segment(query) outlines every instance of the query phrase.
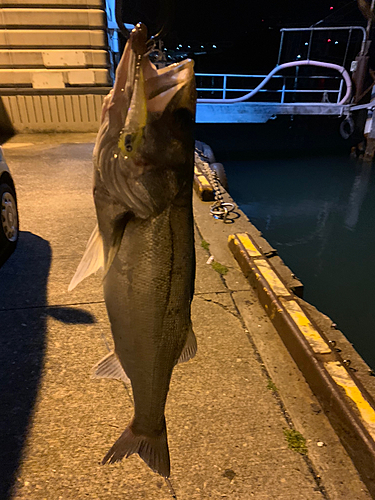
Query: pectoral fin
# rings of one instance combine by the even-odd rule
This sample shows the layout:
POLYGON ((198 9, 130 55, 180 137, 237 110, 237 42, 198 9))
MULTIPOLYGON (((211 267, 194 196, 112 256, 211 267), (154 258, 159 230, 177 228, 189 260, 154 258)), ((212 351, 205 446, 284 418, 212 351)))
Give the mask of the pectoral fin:
POLYGON ((130 380, 126 374, 121 364, 114 351, 112 351, 103 358, 93 367, 93 371, 92 378, 105 378, 119 380, 124 382, 125 384, 130 383, 130 380))
POLYGON ((190 326, 186 342, 181 354, 178 360, 178 364, 179 363, 187 362, 195 356, 197 349, 197 343, 195 335, 192 329, 192 328, 191 324, 190 326))
POLYGON ((130 219, 135 215, 131 212, 126 212, 116 218, 114 222, 112 234, 112 239, 108 254, 107 262, 105 264, 104 273, 105 277, 112 264, 114 259, 119 251, 125 228, 130 219))
POLYGON ((96 272, 101 268, 104 267, 104 260, 103 241, 97 224, 87 244, 86 249, 79 265, 69 285, 68 290, 69 291, 73 290, 83 279, 96 272))

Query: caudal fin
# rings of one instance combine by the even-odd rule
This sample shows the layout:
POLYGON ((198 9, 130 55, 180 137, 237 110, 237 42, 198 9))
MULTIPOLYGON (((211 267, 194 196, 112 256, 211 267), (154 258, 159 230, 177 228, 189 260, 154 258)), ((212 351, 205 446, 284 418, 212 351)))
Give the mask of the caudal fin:
POLYGON ((170 474, 170 461, 166 429, 165 423, 162 433, 156 436, 148 436, 134 433, 132 429, 132 423, 125 430, 118 440, 113 445, 102 461, 103 466, 106 462, 113 463, 121 460, 125 457, 127 458, 136 452, 152 470, 164 477, 168 478, 170 474))

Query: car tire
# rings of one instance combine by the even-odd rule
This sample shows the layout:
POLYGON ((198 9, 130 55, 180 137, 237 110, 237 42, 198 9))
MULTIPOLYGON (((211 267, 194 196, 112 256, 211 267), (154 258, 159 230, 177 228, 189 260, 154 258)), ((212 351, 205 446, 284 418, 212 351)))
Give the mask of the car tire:
POLYGON ((19 223, 16 194, 14 188, 10 185, 6 183, 1 183, 0 186, 0 265, 12 254, 16 247, 19 235, 19 223))

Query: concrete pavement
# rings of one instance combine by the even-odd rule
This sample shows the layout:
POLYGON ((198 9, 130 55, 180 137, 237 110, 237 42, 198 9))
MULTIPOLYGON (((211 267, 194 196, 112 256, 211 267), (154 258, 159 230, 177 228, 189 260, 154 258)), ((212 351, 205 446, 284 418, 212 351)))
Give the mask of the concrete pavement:
MULTIPOLYGON (((0 419, 0 478, 0 498, 25 499, 173 499, 164 480, 151 472, 137 455, 112 466, 101 466, 100 461, 127 424, 132 414, 131 398, 124 386, 114 381, 94 381, 90 379, 91 368, 107 351, 111 336, 103 299, 100 276, 91 276, 70 293, 66 291, 95 223, 91 186, 93 135, 64 134, 59 136, 19 136, 5 147, 5 154, 16 183, 22 232, 16 252, 0 270, 0 419), (12 494, 5 493, 13 483, 12 494)), ((220 221, 214 221, 209 214, 209 205, 195 198, 197 268, 196 291, 193 303, 193 323, 199 345, 197 357, 174 370, 166 413, 171 455, 171 480, 178 500, 203 499, 341 499, 362 500, 370 498, 353 465, 263 310, 228 249, 220 221), (307 454, 303 455, 289 448, 285 433, 297 429, 306 440, 307 454), (229 269, 223 277, 205 263, 210 255, 229 269), (208 251, 201 247, 202 238, 210 244, 208 251)))

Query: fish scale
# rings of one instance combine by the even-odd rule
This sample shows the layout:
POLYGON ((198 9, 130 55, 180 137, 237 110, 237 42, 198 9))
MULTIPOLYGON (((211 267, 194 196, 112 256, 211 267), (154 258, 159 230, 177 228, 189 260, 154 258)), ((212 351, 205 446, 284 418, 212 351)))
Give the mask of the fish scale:
POLYGON ((192 204, 192 190, 194 159, 194 144, 193 131, 196 95, 194 82, 193 61, 187 60, 157 71, 151 64, 145 50, 146 31, 144 25, 137 25, 130 36, 117 70, 114 89, 104 101, 101 124, 94 149, 94 198, 98 223, 88 243, 86 251, 69 288, 73 288, 84 278, 100 267, 104 268, 104 296, 115 346, 114 352, 106 355, 94 368, 94 376, 131 382, 134 401, 134 417, 103 459, 103 463, 117 461, 136 452, 154 471, 167 478, 170 474, 170 463, 165 416, 165 406, 172 372, 176 363, 187 361, 195 355, 197 346, 191 323, 190 306, 194 290, 195 261, 192 204))

